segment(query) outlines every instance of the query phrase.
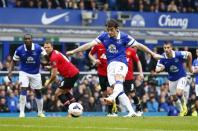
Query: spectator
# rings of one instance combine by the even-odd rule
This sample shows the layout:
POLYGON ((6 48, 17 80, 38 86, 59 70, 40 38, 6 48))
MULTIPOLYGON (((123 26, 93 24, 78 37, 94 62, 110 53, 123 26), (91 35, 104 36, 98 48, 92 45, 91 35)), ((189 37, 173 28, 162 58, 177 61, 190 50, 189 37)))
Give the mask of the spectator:
POLYGON ((147 108, 149 112, 157 112, 158 110, 159 104, 155 98, 155 94, 153 93, 151 93, 149 99, 149 101, 147 103, 147 108))

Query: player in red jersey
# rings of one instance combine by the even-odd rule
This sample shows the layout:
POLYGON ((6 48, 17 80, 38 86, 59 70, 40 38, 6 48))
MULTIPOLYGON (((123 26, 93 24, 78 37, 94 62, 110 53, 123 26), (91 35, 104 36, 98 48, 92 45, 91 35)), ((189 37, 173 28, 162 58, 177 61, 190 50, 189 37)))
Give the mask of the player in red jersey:
POLYGON ((136 50, 133 48, 127 48, 126 53, 127 60, 128 66, 128 71, 123 84, 124 86, 124 90, 127 95, 130 95, 128 94, 133 93, 132 100, 133 98, 134 103, 136 106, 136 110, 138 114, 138 115, 142 115, 142 111, 141 106, 139 100, 139 99, 135 93, 134 84, 134 63, 138 64, 137 65, 138 70, 140 78, 143 79, 144 77, 142 69, 142 66, 138 56, 137 55, 136 50))
POLYGON ((64 105, 64 106, 68 106, 71 103, 75 101, 75 99, 71 93, 71 88, 73 88, 74 84, 77 80, 79 76, 79 71, 68 59, 68 58, 58 51, 53 49, 53 46, 51 42, 45 42, 44 45, 44 49, 45 49, 47 54, 48 54, 50 64, 52 68, 51 71, 51 76, 49 80, 45 82, 45 87, 49 86, 51 82, 52 83, 55 80, 58 73, 64 78, 61 83, 59 87, 56 89, 55 94, 56 98, 59 98, 60 100, 64 105))

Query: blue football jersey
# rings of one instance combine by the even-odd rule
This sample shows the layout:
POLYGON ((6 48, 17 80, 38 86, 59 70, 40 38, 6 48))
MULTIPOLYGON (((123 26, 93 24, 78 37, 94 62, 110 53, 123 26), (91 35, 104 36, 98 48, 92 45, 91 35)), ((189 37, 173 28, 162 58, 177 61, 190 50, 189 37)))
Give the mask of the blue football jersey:
POLYGON ((44 48, 37 44, 32 43, 34 44, 32 44, 32 48, 31 50, 27 50, 27 49, 24 43, 23 45, 22 45, 17 48, 14 54, 13 59, 15 61, 19 61, 20 66, 20 70, 30 74, 35 74, 39 73, 40 67, 40 58, 41 54, 46 54, 45 50, 44 49, 44 48))
MULTIPOLYGON (((198 68, 198 58, 194 60, 193 63, 193 68, 198 68)), ((195 83, 198 84, 198 73, 196 73, 195 76, 195 83)))
POLYGON ((108 64, 113 61, 119 61, 125 63, 127 65, 126 55, 125 51, 126 53, 126 48, 130 46, 136 42, 138 42, 135 39, 128 35, 122 32, 119 32, 117 38, 111 37, 109 36, 107 32, 105 32, 101 33, 98 37, 98 38, 95 39, 98 43, 102 43, 105 47, 106 49, 106 53, 108 64))
POLYGON ((164 55, 163 53, 164 58, 161 58, 158 62, 159 67, 160 65, 164 66, 166 72, 168 72, 168 79, 171 81, 175 81, 181 78, 186 76, 186 72, 184 67, 183 65, 186 59, 187 59, 188 53, 185 51, 172 51, 173 54, 173 58, 167 58, 167 57, 164 52, 164 55))

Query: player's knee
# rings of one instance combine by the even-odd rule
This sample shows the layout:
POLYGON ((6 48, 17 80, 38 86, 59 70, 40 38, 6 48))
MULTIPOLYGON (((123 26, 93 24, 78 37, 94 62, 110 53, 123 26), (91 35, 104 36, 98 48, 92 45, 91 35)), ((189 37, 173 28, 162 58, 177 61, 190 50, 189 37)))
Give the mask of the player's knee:
POLYGON ((179 89, 176 90, 176 95, 178 96, 182 96, 183 94, 183 90, 179 89))
POLYGON ((118 81, 124 82, 122 81, 124 81, 124 77, 121 75, 117 75, 119 74, 115 75, 115 80, 118 81))
POLYGON ((37 99, 41 99, 42 98, 42 94, 41 90, 35 90, 35 95, 37 99))

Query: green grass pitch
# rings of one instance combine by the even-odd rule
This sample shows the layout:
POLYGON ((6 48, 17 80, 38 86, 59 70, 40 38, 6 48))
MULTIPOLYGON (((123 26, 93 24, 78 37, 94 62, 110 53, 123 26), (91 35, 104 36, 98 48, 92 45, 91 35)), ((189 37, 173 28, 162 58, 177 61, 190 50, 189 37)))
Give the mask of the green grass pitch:
POLYGON ((0 131, 198 131, 198 117, 137 117, 133 118, 113 117, 81 117, 77 118, 61 117, 52 117, 42 118, 30 117, 28 118, 0 118, 0 131))

